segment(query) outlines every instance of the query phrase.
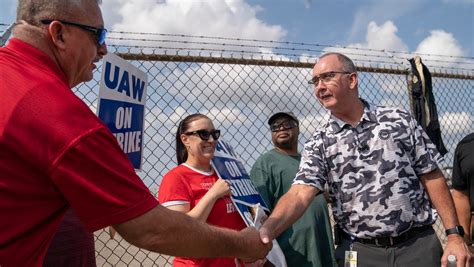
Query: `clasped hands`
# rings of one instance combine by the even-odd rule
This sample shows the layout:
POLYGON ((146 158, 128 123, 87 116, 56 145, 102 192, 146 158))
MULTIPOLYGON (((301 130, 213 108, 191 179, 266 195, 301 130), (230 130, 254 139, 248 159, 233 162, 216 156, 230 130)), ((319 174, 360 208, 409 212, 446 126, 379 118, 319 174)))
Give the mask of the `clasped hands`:
POLYGON ((244 261, 246 266, 251 267, 258 267, 263 266, 266 262, 266 257, 269 252, 272 248, 272 239, 269 234, 267 229, 263 227, 259 231, 254 227, 247 227, 240 232, 243 236, 243 240, 245 240, 243 248, 243 253, 239 258, 244 261))

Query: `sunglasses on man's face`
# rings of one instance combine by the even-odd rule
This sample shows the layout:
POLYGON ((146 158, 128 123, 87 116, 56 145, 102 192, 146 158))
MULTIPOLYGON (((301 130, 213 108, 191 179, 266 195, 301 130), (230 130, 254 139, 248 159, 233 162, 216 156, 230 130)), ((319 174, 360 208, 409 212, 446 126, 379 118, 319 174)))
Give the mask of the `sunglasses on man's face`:
MULTIPOLYGON (((103 45, 105 42, 107 30, 104 28, 99 28, 87 25, 71 22, 63 20, 56 20, 57 21, 61 22, 62 24, 74 26, 86 31, 87 31, 93 34, 93 35, 96 40, 99 47, 103 45)), ((54 20, 50 20, 46 19, 41 21, 42 24, 49 24, 53 22, 54 20)))
POLYGON ((210 139, 211 135, 216 142, 220 136, 220 130, 212 130, 210 131, 202 129, 194 131, 190 132, 183 133, 186 135, 198 135, 203 141, 207 141, 210 139))
POLYGON ((283 130, 291 129, 297 127, 298 125, 295 121, 291 120, 287 121, 285 121, 278 123, 274 123, 270 125, 270 130, 273 132, 277 132, 283 130))

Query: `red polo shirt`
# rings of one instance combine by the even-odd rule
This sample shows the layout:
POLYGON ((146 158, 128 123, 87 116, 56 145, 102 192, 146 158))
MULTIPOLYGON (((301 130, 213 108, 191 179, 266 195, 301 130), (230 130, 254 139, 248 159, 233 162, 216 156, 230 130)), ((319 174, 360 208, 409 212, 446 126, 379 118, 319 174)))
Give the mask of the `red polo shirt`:
POLYGON ((112 134, 90 109, 68 87, 64 73, 48 56, 30 45, 17 39, 11 39, 6 47, 0 48, 0 215, 0 263, 1 267, 12 266, 42 266, 44 257, 53 236, 68 207, 72 206, 81 220, 90 231, 97 230, 106 226, 123 222, 143 214, 156 206, 157 202, 135 172, 127 157, 121 150, 112 134))

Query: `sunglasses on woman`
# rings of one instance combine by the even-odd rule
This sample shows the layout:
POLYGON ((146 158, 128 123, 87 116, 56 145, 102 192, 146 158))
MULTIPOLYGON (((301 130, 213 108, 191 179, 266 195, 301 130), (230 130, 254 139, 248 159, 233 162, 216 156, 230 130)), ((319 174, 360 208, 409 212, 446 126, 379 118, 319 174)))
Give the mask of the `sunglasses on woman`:
POLYGON ((212 130, 210 131, 202 129, 194 131, 190 132, 183 133, 186 135, 197 135, 204 141, 208 141, 210 138, 211 135, 215 141, 216 140, 217 141, 220 136, 220 130, 212 130))

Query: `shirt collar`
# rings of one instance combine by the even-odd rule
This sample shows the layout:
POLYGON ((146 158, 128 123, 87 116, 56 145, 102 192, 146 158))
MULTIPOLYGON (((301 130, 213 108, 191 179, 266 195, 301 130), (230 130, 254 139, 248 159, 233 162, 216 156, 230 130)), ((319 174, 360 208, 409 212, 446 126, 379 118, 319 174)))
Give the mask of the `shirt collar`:
MULTIPOLYGON (((360 98, 364 105, 364 109, 360 122, 366 121, 369 122, 376 122, 375 105, 371 104, 364 100, 365 99, 360 98)), ((343 121, 332 114, 331 114, 329 118, 328 123, 326 127, 329 128, 330 132, 334 134, 340 132, 346 125, 350 126, 349 124, 343 121)))
POLYGON ((28 43, 16 38, 11 38, 5 47, 13 52, 17 55, 26 59, 30 62, 37 63, 35 62, 40 62, 43 68, 48 68, 53 73, 69 87, 65 73, 63 71, 50 57, 40 50, 33 46, 28 43))

